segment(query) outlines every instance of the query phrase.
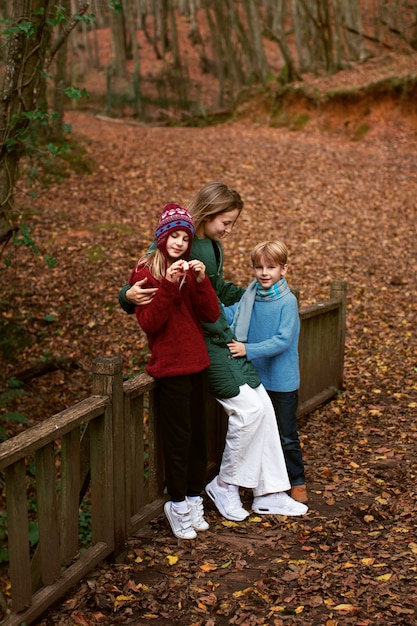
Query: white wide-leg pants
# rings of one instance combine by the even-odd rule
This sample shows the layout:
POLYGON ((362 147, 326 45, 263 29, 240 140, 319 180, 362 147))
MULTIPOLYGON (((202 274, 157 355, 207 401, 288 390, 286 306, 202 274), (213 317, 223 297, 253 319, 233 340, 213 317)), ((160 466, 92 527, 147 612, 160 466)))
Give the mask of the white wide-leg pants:
POLYGON ((253 489, 253 493, 255 497, 266 494, 290 490, 290 485, 281 443, 274 409, 270 398, 262 384, 254 389, 246 384, 241 386, 239 395, 228 399, 216 398, 223 408, 228 416, 228 424, 225 445, 218 477, 226 483, 253 489))

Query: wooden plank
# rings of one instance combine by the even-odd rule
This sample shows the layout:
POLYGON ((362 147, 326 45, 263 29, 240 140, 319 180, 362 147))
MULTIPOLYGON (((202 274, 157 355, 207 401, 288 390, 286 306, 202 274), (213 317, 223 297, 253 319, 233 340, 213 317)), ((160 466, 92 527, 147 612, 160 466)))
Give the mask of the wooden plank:
POLYGON ((131 396, 132 398, 137 397, 143 395, 147 393, 156 387, 156 381, 146 373, 144 373, 128 380, 123 382, 123 388, 124 394, 131 396))
MULTIPOLYGON (((125 438, 124 407, 122 371, 122 362, 120 357, 101 356, 93 361, 93 392, 109 396, 111 400, 111 411, 106 411, 103 432, 103 451, 106 471, 110 473, 104 478, 109 484, 109 491, 106 495, 112 503, 113 513, 110 519, 106 510, 107 524, 112 524, 111 532, 114 538, 116 555, 124 551, 126 542, 128 517, 126 509, 126 463, 125 438)), ((106 533, 105 538, 99 535, 96 539, 110 541, 106 533)), ((105 531, 103 526, 100 532, 105 531)))
POLYGON ((158 469, 158 455, 157 430, 157 424, 154 397, 154 393, 150 393, 149 396, 148 421, 148 441, 149 451, 148 466, 149 470, 148 472, 149 502, 155 500, 162 490, 162 486, 158 485, 159 472, 158 469))
POLYGON ((128 438, 126 441, 127 463, 127 476, 128 480, 127 487, 128 491, 127 496, 129 505, 129 518, 140 509, 144 502, 144 397, 143 395, 137 398, 125 397, 126 415, 125 413, 126 427, 126 434, 128 438))
POLYGON ((82 553, 77 561, 63 572, 59 579, 53 584, 46 587, 34 594, 31 607, 20 612, 14 612, 6 621, 2 622, 2 626, 20 626, 25 623, 31 623, 49 608, 53 604, 64 596, 67 591, 84 577, 99 563, 108 556, 113 549, 106 544, 101 542, 82 553))
POLYGON ((300 317, 301 321, 308 318, 320 316, 327 312, 339 309, 340 305, 340 300, 334 298, 324 302, 306 306, 301 308, 299 312, 300 317))
POLYGON ((92 543, 103 542, 114 547, 114 519, 113 496, 114 491, 113 474, 113 457, 111 415, 111 405, 109 405, 104 416, 98 418, 90 423, 90 456, 91 478, 91 501, 92 523, 92 543))
POLYGON ((99 415, 103 413, 110 401, 108 397, 96 396, 90 396, 90 397, 41 422, 21 433, 0 444, 0 470, 25 457, 34 454, 36 450, 64 435, 69 432, 74 428, 95 418, 99 415))
POLYGON ((30 569, 30 553, 28 537, 28 507, 26 493, 26 469, 24 461, 20 460, 7 468, 5 472, 8 531, 9 571, 12 593, 12 605, 14 611, 21 611, 32 603, 32 595, 30 569))
POLYGON ((78 549, 78 516, 80 485, 80 431, 78 427, 63 437, 61 444, 61 486, 59 523, 60 527, 61 562, 65 565, 69 565, 74 557, 78 549))
POLYGON ((52 584, 58 577, 60 573, 60 568, 59 529, 56 502, 56 486, 55 465, 54 444, 50 443, 36 452, 36 483, 37 503, 39 530, 39 542, 42 582, 46 585, 52 584))
POLYGON ((164 504, 168 498, 168 496, 160 496, 148 504, 142 507, 140 511, 133 515, 130 521, 130 534, 134 535, 133 534, 147 523, 162 513, 164 504))
POLYGON ((322 404, 328 401, 335 396, 337 392, 335 388, 328 388, 318 393, 313 397, 310 398, 299 405, 297 413, 298 417, 309 413, 317 408, 322 404))

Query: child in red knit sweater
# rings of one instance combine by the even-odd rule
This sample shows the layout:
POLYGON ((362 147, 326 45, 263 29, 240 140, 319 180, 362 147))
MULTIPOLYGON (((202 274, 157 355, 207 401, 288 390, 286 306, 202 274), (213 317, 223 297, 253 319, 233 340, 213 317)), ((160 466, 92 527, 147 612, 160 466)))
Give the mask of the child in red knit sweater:
POLYGON ((158 412, 162 425, 166 484, 171 500, 165 503, 164 510, 174 535, 183 539, 192 539, 197 536, 196 531, 208 530, 208 524, 204 518, 203 500, 201 496, 205 483, 207 461, 205 412, 201 405, 201 398, 206 396, 207 381, 206 370, 210 363, 200 322, 215 322, 220 314, 217 296, 205 271, 205 265, 198 259, 188 261, 194 232, 194 222, 188 211, 175 204, 167 204, 161 214, 156 232, 156 249, 150 251, 139 260, 130 277, 129 284, 147 278, 146 285, 158 288, 149 304, 134 307, 139 324, 146 334, 151 355, 146 371, 157 380, 158 412))

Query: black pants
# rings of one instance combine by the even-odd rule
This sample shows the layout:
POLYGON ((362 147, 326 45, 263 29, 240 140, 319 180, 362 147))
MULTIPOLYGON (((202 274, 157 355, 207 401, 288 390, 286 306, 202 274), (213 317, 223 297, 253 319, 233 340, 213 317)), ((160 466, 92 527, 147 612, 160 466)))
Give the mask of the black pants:
POLYGON ((207 371, 201 373, 175 377, 161 378, 157 380, 157 391, 158 413, 162 427, 166 485, 172 501, 183 501, 186 495, 191 496, 200 495, 205 484, 207 465, 206 420, 207 371))

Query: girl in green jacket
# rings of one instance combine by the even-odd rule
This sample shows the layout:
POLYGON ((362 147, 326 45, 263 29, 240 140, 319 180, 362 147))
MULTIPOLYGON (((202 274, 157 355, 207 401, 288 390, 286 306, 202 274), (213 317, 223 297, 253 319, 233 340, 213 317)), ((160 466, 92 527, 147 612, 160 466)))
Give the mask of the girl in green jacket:
MULTIPOLYGON (((286 493, 290 486, 273 406, 269 397, 259 378, 254 366, 245 358, 234 358, 228 346, 235 338, 222 312, 215 324, 202 324, 210 360, 208 371, 210 392, 222 406, 228 416, 228 422, 225 446, 218 475, 206 487, 206 492, 222 515, 229 520, 242 521, 250 514, 243 508, 239 493, 239 486, 253 490, 252 510, 259 514, 279 514, 297 516, 305 514, 308 509, 306 505, 294 500, 286 493)), ((238 193, 221 182, 214 181, 206 184, 192 199, 188 207, 195 224, 195 234, 191 250, 191 257, 202 261, 220 301, 227 306, 239 300, 244 292, 243 288, 223 280, 223 252, 220 240, 230 233, 243 208, 243 201, 238 193)), ((135 304, 144 304, 156 293, 142 282, 124 286, 119 294, 119 302, 126 312, 133 313, 135 304)))

